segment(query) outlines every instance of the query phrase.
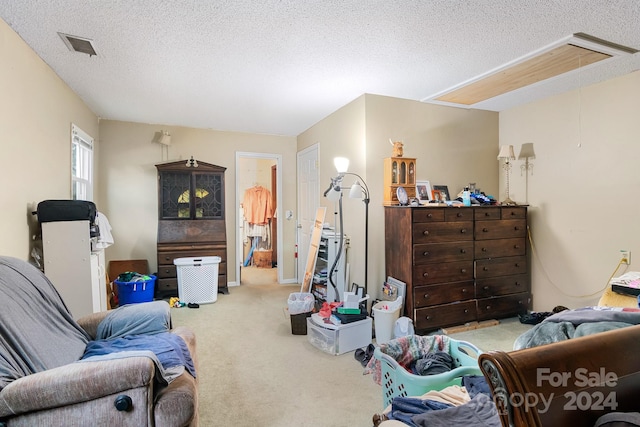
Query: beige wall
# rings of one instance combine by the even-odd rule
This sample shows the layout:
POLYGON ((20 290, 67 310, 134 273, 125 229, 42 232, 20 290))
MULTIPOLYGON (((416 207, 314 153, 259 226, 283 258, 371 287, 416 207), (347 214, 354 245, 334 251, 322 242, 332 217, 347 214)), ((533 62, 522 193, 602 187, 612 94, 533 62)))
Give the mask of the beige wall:
MULTIPOLYGON (((369 238, 368 283, 370 295, 375 296, 385 278, 384 253, 383 159, 392 155, 392 149, 388 139, 403 140, 405 144, 405 156, 417 158, 417 179, 430 180, 432 184, 447 184, 453 196, 470 182, 476 182, 480 188, 490 193, 496 192, 498 187, 497 161, 498 143, 498 113, 463 109, 427 104, 415 101, 372 95, 364 95, 326 118, 298 137, 299 150, 317 142, 320 147, 320 186, 323 191, 331 176, 336 175, 332 159, 337 156, 344 156, 350 159, 349 171, 357 173, 365 179, 371 194, 371 202, 369 208, 369 238)), ((364 279, 364 208, 359 201, 345 198, 343 204, 345 233, 350 237, 350 247, 348 259, 351 269, 351 281, 362 284, 364 279)), ((354 181, 352 177, 345 177, 344 185, 351 185, 354 181)), ((326 199, 321 196, 320 205, 329 206, 326 199)), ((333 224, 333 215, 329 219, 333 224)))
MULTIPOLYGON (((637 126, 640 109, 640 71, 500 113, 500 140, 502 144, 513 144, 517 155, 521 144, 527 142, 534 143, 536 155, 533 172, 528 177, 528 201, 530 205, 530 229, 535 250, 532 262, 532 284, 535 311, 549 311, 558 304, 572 308, 595 304, 618 264, 621 249, 632 250, 630 271, 638 270, 640 258, 640 224, 638 220, 640 201, 636 195, 640 186, 640 175, 637 171, 640 157, 640 139, 637 126)), ((516 161, 511 176, 511 199, 522 202, 527 200, 526 177, 520 171, 521 161, 516 161)), ((620 269, 615 275, 621 275, 626 270, 620 269)))
POLYGON ((0 254, 29 260, 31 236, 37 232, 37 221, 30 213, 34 204, 47 199, 64 199, 70 197, 71 179, 70 169, 71 155, 71 124, 73 123, 98 140, 98 118, 75 94, 23 41, 4 21, 0 20, 0 175, 1 179, 0 194, 0 212, 2 212, 0 224, 0 254))
MULTIPOLYGON (((156 252, 157 222, 157 171, 154 165, 166 161, 185 160, 192 156, 197 160, 226 167, 225 183, 228 271, 229 282, 235 282, 236 244, 236 191, 235 160, 236 152, 272 153, 282 155, 283 210, 295 210, 295 169, 296 143, 295 138, 241 133, 103 120, 100 124, 100 155, 101 161, 99 209, 105 213, 112 225, 115 244, 106 249, 107 260, 120 259, 144 258, 149 260, 152 271, 157 267, 156 252), (162 129, 171 133, 171 144, 168 148, 151 142, 155 132, 162 129)), ((290 221, 283 221, 283 277, 286 282, 294 279, 295 224, 290 221)))

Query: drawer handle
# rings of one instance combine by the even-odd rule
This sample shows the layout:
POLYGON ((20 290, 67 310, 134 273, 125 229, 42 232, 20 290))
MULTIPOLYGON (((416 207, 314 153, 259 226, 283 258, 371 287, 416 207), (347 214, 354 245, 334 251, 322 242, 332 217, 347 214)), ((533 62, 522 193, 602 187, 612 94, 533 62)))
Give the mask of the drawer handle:
POLYGON ((521 286, 521 283, 516 281, 515 284, 515 286, 521 286))
POLYGON ((462 213, 457 213, 456 216, 458 217, 462 217, 462 213))
POLYGON ((489 271, 488 267, 484 266, 486 267, 483 267, 483 271, 486 271, 484 272, 489 271))
POLYGON ((486 305, 486 310, 490 310, 491 308, 491 307, 489 304, 487 307, 486 305))
POLYGON ((431 316, 427 315, 426 318, 426 320, 431 320, 431 316))
POLYGON ((427 299, 431 296, 428 294, 424 294, 424 297, 422 298, 427 299))
POLYGON ((489 290, 489 286, 485 286, 484 285, 483 290, 489 290))
POLYGON ((482 249, 481 247, 481 251, 483 252, 487 252, 488 250, 488 249, 483 247, 482 249))
POLYGON ((464 287, 462 290, 462 293, 466 293, 467 291, 466 287, 465 289, 464 287))
POLYGON ((430 255, 428 251, 424 251, 426 252, 423 252, 423 256, 429 256, 430 255))
POLYGON ((468 231, 464 228, 459 231, 463 234, 464 234, 468 231))
POLYGON ((514 226, 514 230, 517 231, 519 231, 520 227, 516 226, 514 226))
POLYGON ((515 216, 515 212, 513 211, 511 211, 510 214, 511 216, 515 216))
POLYGON ((429 273, 428 272, 424 272, 423 275, 423 277, 428 277, 429 275, 429 273))
POLYGON ((467 250, 466 252, 466 249, 462 249, 459 251, 463 254, 466 254, 467 250))
POLYGON ((515 244, 517 245, 514 245, 514 249, 519 249, 519 245, 515 244))
POLYGON ((165 273, 169 273, 170 271, 171 270, 167 269, 166 268, 165 273))
POLYGON ((429 235, 429 231, 428 230, 424 230, 423 233, 423 235, 429 235))
POLYGON ((464 269, 459 270, 462 272, 460 273, 466 273, 467 271, 467 270, 463 268, 464 269))
POLYGON ((427 218, 432 218, 433 215, 430 213, 428 215, 427 213, 427 218))
POLYGON ((517 263, 513 264, 516 266, 514 267, 519 267, 519 264, 517 263))
POLYGON ((488 228, 483 228, 482 232, 483 231, 484 232, 488 232, 489 231, 488 228))
POLYGON ((489 217, 490 215, 490 213, 489 212, 485 212, 485 217, 489 217))
POLYGON ((465 314, 469 312, 468 308, 467 310, 466 308, 464 311, 465 314))

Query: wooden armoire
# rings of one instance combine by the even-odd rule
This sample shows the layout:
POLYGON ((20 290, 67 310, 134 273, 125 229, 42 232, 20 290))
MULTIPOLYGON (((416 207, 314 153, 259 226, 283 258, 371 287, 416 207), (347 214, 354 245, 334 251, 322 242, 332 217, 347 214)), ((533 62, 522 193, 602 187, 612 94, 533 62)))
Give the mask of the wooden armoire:
POLYGON ((177 271, 173 259, 182 258, 220 256, 218 283, 219 292, 228 293, 227 280, 227 248, 225 214, 225 184, 224 175, 227 168, 193 160, 156 164, 158 172, 158 221, 157 252, 158 272, 156 286, 156 297, 178 296, 177 271))

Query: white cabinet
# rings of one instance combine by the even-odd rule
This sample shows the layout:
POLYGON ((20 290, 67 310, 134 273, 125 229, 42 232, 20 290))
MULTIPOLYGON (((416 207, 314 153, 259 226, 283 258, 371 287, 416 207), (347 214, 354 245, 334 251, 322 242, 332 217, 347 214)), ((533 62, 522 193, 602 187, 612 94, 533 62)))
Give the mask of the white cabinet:
POLYGON ((330 273, 332 273, 331 278, 336 287, 341 302, 348 278, 346 268, 347 264, 346 260, 349 241, 347 236, 343 236, 342 247, 340 241, 340 235, 336 235, 323 233, 320 242, 313 280, 313 293, 319 298, 328 302, 335 302, 336 291, 329 280, 330 273), (336 259, 339 253, 340 255, 336 263, 336 259), (334 270, 331 269, 335 262, 334 270))
POLYGON ((92 252, 92 248, 89 227, 89 221, 58 221, 41 223, 42 230, 44 273, 53 284, 61 296, 65 304, 75 319, 89 314, 107 309, 106 298, 106 276, 104 250, 92 252))

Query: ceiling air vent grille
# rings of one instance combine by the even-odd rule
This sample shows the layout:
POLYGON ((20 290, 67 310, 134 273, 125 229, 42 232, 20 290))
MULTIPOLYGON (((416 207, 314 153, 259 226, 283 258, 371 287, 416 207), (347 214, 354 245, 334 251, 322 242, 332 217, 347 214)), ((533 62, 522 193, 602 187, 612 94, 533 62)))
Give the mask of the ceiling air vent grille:
POLYGON ((84 38, 70 35, 62 33, 58 33, 69 50, 76 52, 84 53, 90 56, 96 56, 97 54, 93 46, 91 39, 84 38))

